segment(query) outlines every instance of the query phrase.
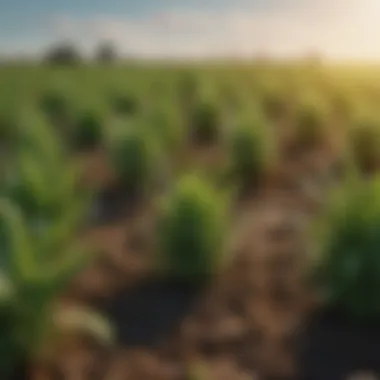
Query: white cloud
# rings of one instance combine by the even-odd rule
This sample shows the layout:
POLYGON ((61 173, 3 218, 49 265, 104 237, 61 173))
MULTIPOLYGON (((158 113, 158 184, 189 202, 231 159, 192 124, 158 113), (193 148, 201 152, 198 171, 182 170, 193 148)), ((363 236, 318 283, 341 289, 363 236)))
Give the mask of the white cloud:
POLYGON ((114 15, 101 15, 87 19, 64 16, 55 17, 50 24, 50 28, 58 38, 72 38, 83 46, 91 47, 102 40, 111 40, 118 46, 122 53, 156 57, 188 57, 226 55, 251 55, 258 51, 276 55, 288 55, 301 54, 311 50, 317 50, 328 56, 335 57, 380 57, 380 43, 376 37, 380 31, 377 18, 380 13, 380 0, 288 0, 279 7, 274 7, 257 11, 253 8, 206 11, 188 10, 172 10, 143 16, 139 18, 131 18, 114 15))

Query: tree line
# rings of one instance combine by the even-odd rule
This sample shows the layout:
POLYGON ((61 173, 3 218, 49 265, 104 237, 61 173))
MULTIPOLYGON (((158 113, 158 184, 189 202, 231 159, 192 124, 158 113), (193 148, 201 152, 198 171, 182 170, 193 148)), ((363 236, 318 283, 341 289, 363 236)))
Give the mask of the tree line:
MULTIPOLYGON (((52 64, 64 64, 66 65, 77 64, 84 61, 84 57, 82 53, 73 43, 69 42, 61 42, 54 45, 47 50, 43 56, 44 62, 52 64)), ((108 42, 104 42, 99 45, 94 53, 93 60, 105 64, 109 64, 118 60, 118 53, 116 48, 113 44, 108 42)))

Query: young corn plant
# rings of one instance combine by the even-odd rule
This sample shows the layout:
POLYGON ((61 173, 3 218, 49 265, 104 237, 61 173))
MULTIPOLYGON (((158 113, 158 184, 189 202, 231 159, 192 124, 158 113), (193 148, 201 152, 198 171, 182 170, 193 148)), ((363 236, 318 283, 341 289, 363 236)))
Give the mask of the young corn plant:
POLYGON ((327 308, 339 311, 348 318, 360 322, 379 321, 380 315, 380 301, 378 295, 380 291, 380 258, 378 254, 378 249, 380 242, 380 182, 379 178, 373 178, 368 181, 361 181, 356 177, 351 177, 346 184, 334 192, 331 201, 322 217, 317 220, 317 239, 318 249, 314 258, 315 277, 327 308))
POLYGON ((101 145, 103 141, 103 135, 105 124, 105 117, 103 113, 99 111, 100 107, 94 108, 89 107, 79 111, 76 120, 74 124, 73 133, 73 140, 74 146, 82 150, 91 149, 97 147, 101 145))
POLYGON ((268 119, 275 122, 282 119, 283 117, 287 116, 287 112, 289 111, 289 103, 288 99, 281 89, 274 85, 272 86, 268 86, 263 88, 260 95, 262 107, 263 112, 268 119))
POLYGON ((305 149, 311 149, 325 143, 328 132, 328 113, 327 106, 317 99, 307 98, 299 104, 294 123, 294 132, 293 141, 295 146, 305 149))
POLYGON ((86 264, 91 257, 84 246, 78 242, 76 234, 85 217, 85 200, 74 185, 77 172, 65 165, 58 142, 49 128, 42 124, 36 124, 36 128, 28 130, 20 141, 17 152, 22 158, 15 177, 3 185, 0 202, 0 350, 2 354, 0 362, 0 375, 2 379, 9 379, 24 359, 29 362, 39 357, 45 347, 46 340, 57 327, 53 320, 55 303, 58 297, 69 283, 86 264))
POLYGON ((42 94, 40 101, 40 110, 48 117, 49 121, 56 125, 60 126, 65 127, 72 122, 73 118, 73 103, 70 97, 68 92, 63 89, 59 88, 51 88, 42 94))
POLYGON ((119 185, 129 194, 136 196, 144 196, 150 191, 155 182, 155 178, 160 162, 161 157, 160 152, 159 145, 148 131, 144 129, 136 129, 134 125, 128 130, 116 135, 111 138, 109 146, 109 152, 110 160, 117 173, 119 185))
POLYGON ((379 168, 380 162, 380 122, 375 118, 360 118, 348 132, 348 154, 350 154, 353 162, 359 170, 361 172, 365 174, 374 172, 375 170, 379 168))
POLYGON ((227 231, 226 226, 229 201, 225 194, 218 193, 209 182, 196 175, 187 175, 179 179, 172 192, 165 201, 158 223, 158 246, 157 265, 160 274, 167 278, 192 283, 209 279, 217 272, 224 259, 224 239, 227 231))
POLYGON ((68 242, 64 245, 60 236, 63 232, 62 220, 57 220, 57 224, 52 224, 45 228, 43 234, 29 227, 23 215, 20 207, 5 198, 0 201, 1 235, 0 247, 2 256, 1 273, 8 286, 7 293, 2 295, 2 303, 8 306, 2 310, 1 319, 8 321, 8 330, 4 331, 0 339, 2 343, 10 348, 9 357, 3 355, 0 367, 3 376, 7 376, 24 354, 33 354, 41 349, 45 335, 51 327, 50 321, 53 311, 54 301, 68 283, 84 266, 86 255, 68 242))
POLYGON ((109 97, 111 109, 119 116, 134 116, 139 110, 141 105, 139 97, 131 91, 114 91, 109 97))
POLYGON ((78 177, 81 169, 65 155, 65 150, 53 129, 43 119, 30 117, 29 122, 33 122, 33 128, 24 128, 22 133, 15 147, 15 152, 12 162, 8 165, 4 182, 2 186, 2 193, 21 207, 26 217, 33 221, 35 226, 43 225, 53 218, 66 210, 70 210, 74 219, 83 213, 88 197, 85 193, 81 194, 78 187, 78 177))
POLYGON ((17 114, 18 116, 17 110, 13 109, 10 107, 1 106, 0 111, 0 149, 9 149, 9 145, 13 143, 17 127, 17 114))
POLYGON ((180 102, 182 104, 185 111, 187 110, 189 106, 193 106, 197 99, 199 95, 200 85, 200 79, 197 74, 191 71, 187 71, 182 73, 178 79, 178 84, 177 91, 180 102))
MULTIPOLYGON (((0 350, 2 354, 0 362, 0 372, 1 378, 7 380, 25 360, 30 364, 34 360, 43 359, 43 354, 49 337, 58 337, 60 332, 56 329, 70 330, 78 332, 84 331, 101 340, 112 339, 112 330, 106 330, 104 321, 91 310, 85 310, 81 315, 71 316, 72 320, 67 322, 68 310, 61 312, 61 321, 56 322, 55 311, 56 301, 75 276, 83 269, 90 259, 85 247, 76 242, 72 235, 67 233, 67 215, 62 215, 53 219, 43 232, 34 230, 23 214, 21 208, 4 197, 0 202, 0 248, 1 252, 0 273, 1 278, 0 297, 0 350), (83 321, 91 321, 95 319, 99 322, 95 326, 84 325, 83 321), (66 324, 62 323, 62 318, 66 318, 66 324)), ((71 214, 69 209, 66 214, 71 214)))
POLYGON ((238 188, 242 191, 254 188, 261 181, 276 162, 277 155, 276 144, 271 126, 267 120, 257 115, 258 116, 242 119, 232 133, 230 143, 230 154, 229 161, 228 176, 232 179, 234 183, 238 184, 238 188))
POLYGON ((220 109, 216 101, 212 101, 211 99, 199 99, 193 107, 190 119, 190 139, 197 144, 204 145, 209 145, 215 143, 219 140, 222 131, 220 109))
POLYGON ((345 88, 342 86, 337 88, 329 94, 330 101, 332 106, 332 113, 336 116, 338 120, 342 120, 344 122, 350 122, 353 117, 354 117, 355 109, 357 103, 355 100, 355 95, 349 88, 345 88))
POLYGON ((163 150, 169 154, 172 154, 182 147, 183 140, 183 125, 180 114, 172 103, 166 100, 165 100, 158 103, 150 112, 144 120, 146 129, 157 139, 163 150))

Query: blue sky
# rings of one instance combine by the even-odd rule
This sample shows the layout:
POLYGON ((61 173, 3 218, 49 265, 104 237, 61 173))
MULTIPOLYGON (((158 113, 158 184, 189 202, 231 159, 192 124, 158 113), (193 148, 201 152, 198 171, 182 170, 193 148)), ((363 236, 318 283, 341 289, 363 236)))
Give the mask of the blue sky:
POLYGON ((317 50, 331 57, 380 57, 380 45, 375 37, 379 32, 380 0, 134 0, 0 0, 0 53, 36 53, 60 39, 69 39, 85 50, 91 51, 99 42, 106 39, 114 42, 122 53, 146 56, 176 56, 191 57, 209 55, 250 55, 260 52, 277 55, 300 55, 310 50, 317 50))

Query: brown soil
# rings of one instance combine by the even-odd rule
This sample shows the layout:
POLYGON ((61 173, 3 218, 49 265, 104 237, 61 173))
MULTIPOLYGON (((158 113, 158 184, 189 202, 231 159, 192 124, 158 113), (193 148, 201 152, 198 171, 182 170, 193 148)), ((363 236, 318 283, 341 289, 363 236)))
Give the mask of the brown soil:
MULTIPOLYGON (((309 239, 307 233, 308 222, 319 209, 324 199, 325 190, 334 179, 334 158, 331 152, 319 151, 304 153, 300 156, 282 160, 280 167, 273 176, 262 184, 260 191, 240 204, 237 211, 237 217, 230 235, 229 249, 231 261, 222 273, 197 301, 196 306, 183 320, 179 327, 158 344, 151 347, 124 347, 111 352, 105 352, 77 341, 63 348, 54 360, 57 372, 46 379, 85 380, 157 380, 186 379, 190 371, 202 363, 208 378, 217 380, 274 379, 294 379, 296 369, 293 360, 296 334, 301 325, 308 310, 315 306, 315 300, 303 283, 309 239)), ((76 279, 66 298, 77 301, 91 301, 97 298, 108 298, 120 290, 127 292, 133 289, 149 275, 152 264, 152 238, 155 209, 145 206, 135 216, 113 224, 95 227, 86 232, 84 238, 91 242, 101 254, 92 266, 76 279)), ((112 174, 104 163, 104 156, 98 152, 83 158, 88 168, 86 180, 96 188, 112 180, 112 174)), ((210 156, 204 153, 200 156, 210 163, 210 156)))

